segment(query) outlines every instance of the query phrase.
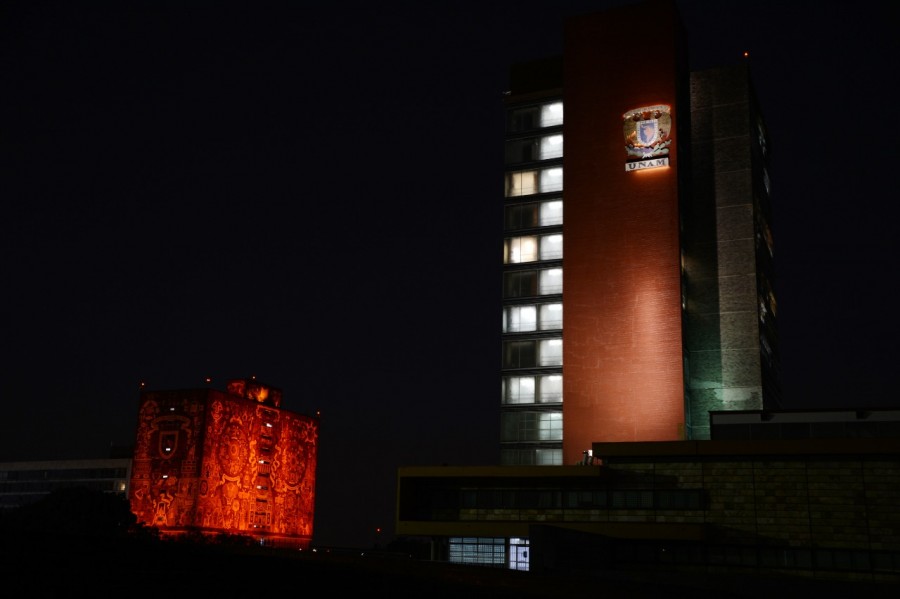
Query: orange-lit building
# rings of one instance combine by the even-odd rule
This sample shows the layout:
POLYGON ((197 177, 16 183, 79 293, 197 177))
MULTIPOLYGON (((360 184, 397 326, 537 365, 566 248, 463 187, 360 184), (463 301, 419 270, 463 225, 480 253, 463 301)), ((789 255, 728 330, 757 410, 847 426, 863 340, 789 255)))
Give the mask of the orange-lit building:
POLYGON ((689 70, 687 40, 674 1, 653 0, 568 19, 564 30, 564 55, 513 66, 505 104, 507 114, 504 198, 501 450, 502 465, 574 465, 597 443, 709 439, 709 412, 779 408, 778 367, 767 133, 745 63, 697 72, 689 70))
POLYGON ((251 537, 262 544, 306 549, 312 540, 319 418, 296 414, 280 408, 282 391, 254 380, 231 380, 225 392, 209 388, 165 391, 145 391, 141 393, 129 498, 132 510, 142 523, 156 527, 164 536, 189 533, 241 535, 251 537))

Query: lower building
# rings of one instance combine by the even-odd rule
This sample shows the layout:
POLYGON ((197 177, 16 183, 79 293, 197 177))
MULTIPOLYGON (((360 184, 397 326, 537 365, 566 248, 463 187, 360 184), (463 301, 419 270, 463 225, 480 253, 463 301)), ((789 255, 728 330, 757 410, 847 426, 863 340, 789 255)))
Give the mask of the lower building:
MULTIPOLYGON (((796 433, 803 427, 782 427, 785 437, 776 439, 772 426, 769 439, 595 443, 583 466, 409 467, 398 471, 397 535, 430 539, 433 559, 536 571, 593 572, 652 569, 783 574, 900 582, 900 440, 887 423, 868 436, 815 438, 796 433)), ((849 423, 846 417, 816 413, 810 420, 849 423)), ((800 414, 768 415, 768 421, 799 421, 800 414)), ((891 419, 870 410, 867 417, 885 423, 891 419)), ((760 414, 743 413, 744 419, 760 419, 760 414)))
POLYGON ((34 503, 59 490, 78 487, 127 496, 131 475, 132 459, 124 458, 6 462, 0 464, 0 509, 11 509, 34 503))
POLYGON ((319 422, 317 417, 300 415, 280 408, 281 390, 252 380, 232 380, 226 390, 198 389, 141 392, 133 467, 129 496, 132 510, 140 522, 157 528, 164 537, 188 533, 248 536, 265 545, 307 549, 312 539, 319 422))

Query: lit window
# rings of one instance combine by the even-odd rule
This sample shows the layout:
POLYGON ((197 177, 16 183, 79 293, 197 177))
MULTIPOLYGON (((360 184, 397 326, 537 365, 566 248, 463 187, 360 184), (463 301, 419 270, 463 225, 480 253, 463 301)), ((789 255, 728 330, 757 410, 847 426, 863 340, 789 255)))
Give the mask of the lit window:
POLYGON ((554 191, 559 191, 563 189, 563 169, 560 167, 541 170, 540 172, 539 185, 541 194, 542 193, 554 191))
POLYGON ((562 375, 549 375, 539 377, 539 402, 544 403, 553 403, 562 402, 563 398, 562 375))
POLYGON ((526 236, 507 239, 504 245, 504 264, 517 263, 532 262, 537 260, 537 247, 538 249, 537 237, 533 236, 526 236))
POLYGON ((563 202, 560 200, 555 200, 553 201, 543 202, 540 207, 540 226, 549 226, 562 224, 563 220, 563 202))
POLYGON ((539 436, 540 440, 561 440, 563 436, 562 433, 562 412, 540 413, 539 420, 539 436))
POLYGON ((509 306, 504 311, 503 332, 516 332, 533 331, 537 329, 537 311, 535 306, 509 306))
POLYGON ((540 271, 539 282, 539 294, 542 295, 557 294, 562 293, 563 289, 562 269, 558 268, 553 269, 548 269, 540 271))
POLYGON ((537 465, 563 465, 562 456, 562 449, 535 449, 535 456, 534 463, 537 465))
POLYGON ((506 197, 512 197, 533 194, 537 192, 537 183, 538 171, 524 171, 507 173, 506 178, 506 197))
POLYGON ((542 137, 540 141, 540 160, 562 157, 563 155, 563 136, 559 133, 558 135, 554 135, 542 137))
POLYGON ((559 125, 563 124, 563 102, 553 102, 555 103, 546 104, 541 107, 541 116, 540 123, 541 127, 546 127, 559 125))
POLYGON ((563 169, 559 167, 538 170, 520 171, 506 173, 505 197, 514 197, 563 190, 563 169))
POLYGON ((562 303, 554 303, 552 304, 544 304, 540 306, 540 330, 546 330, 561 329, 563 325, 562 314, 562 303))
POLYGON ((540 260, 546 260, 559 259, 563 257, 563 236, 560 234, 550 235, 542 236, 540 240, 540 260))
POLYGON ((534 377, 508 377, 503 382, 504 394, 503 403, 513 404, 534 403, 535 391, 535 381, 534 377))
POLYGON ((562 339, 540 340, 539 349, 539 362, 540 366, 551 366, 562 365, 563 354, 562 351, 562 339))

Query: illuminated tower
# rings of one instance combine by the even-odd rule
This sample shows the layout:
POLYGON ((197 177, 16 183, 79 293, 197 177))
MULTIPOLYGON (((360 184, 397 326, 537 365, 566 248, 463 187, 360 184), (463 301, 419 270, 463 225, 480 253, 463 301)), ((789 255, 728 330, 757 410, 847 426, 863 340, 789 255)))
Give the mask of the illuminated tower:
POLYGON ((281 391, 253 380, 233 380, 228 383, 227 393, 211 389, 163 391, 146 391, 141 394, 130 493, 131 508, 142 524, 156 527, 164 536, 188 533, 245 535, 267 545, 306 549, 312 539, 318 438, 318 419, 280 409, 281 391))
POLYGON ((673 1, 653 1, 574 18, 566 23, 563 56, 512 67, 506 100, 507 120, 504 202, 501 457, 502 464, 569 464, 578 462, 594 441, 641 441, 708 438, 708 410, 767 408, 777 402, 776 359, 766 156, 760 148, 764 127, 752 96, 746 66, 691 74, 688 68, 685 36, 673 1))

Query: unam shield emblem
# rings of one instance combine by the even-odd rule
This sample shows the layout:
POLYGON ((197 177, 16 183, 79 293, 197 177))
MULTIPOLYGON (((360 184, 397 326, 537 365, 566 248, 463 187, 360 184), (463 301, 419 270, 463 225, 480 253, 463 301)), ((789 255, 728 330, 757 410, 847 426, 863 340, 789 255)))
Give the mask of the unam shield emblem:
POLYGON ((670 108, 667 104, 635 108, 623 113, 623 131, 626 154, 626 162, 641 160, 668 155, 672 140, 671 129, 672 122, 670 108))
POLYGON ((641 144, 645 146, 650 146, 657 140, 659 132, 658 119, 650 119, 646 120, 637 121, 635 128, 637 132, 637 137, 641 144))

